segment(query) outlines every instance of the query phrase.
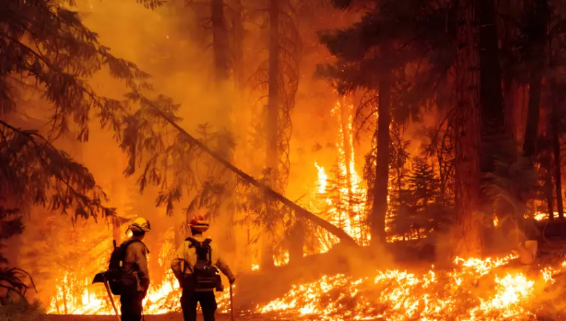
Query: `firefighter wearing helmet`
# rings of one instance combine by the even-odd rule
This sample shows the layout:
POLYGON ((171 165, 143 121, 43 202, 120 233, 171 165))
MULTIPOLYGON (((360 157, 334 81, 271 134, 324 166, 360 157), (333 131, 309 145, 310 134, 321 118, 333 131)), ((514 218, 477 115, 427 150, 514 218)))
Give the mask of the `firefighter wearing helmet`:
POLYGON ((176 255, 171 264, 171 268, 177 278, 182 289, 181 305, 185 321, 196 321, 196 314, 197 304, 200 303, 205 321, 214 321, 217 305, 214 293, 215 289, 221 289, 222 286, 218 269, 227 276, 231 285, 235 282, 235 277, 226 263, 222 259, 216 246, 212 244, 212 239, 203 237, 203 233, 207 231, 209 227, 209 223, 203 216, 197 216, 190 220, 189 225, 193 237, 188 237, 178 249, 176 255))
POLYGON ((140 321, 142 317, 142 310, 143 312, 142 302, 147 294, 150 282, 147 259, 146 255, 149 251, 142 241, 146 232, 151 231, 150 222, 143 218, 136 218, 128 227, 127 231, 131 231, 133 235, 121 244, 126 247, 123 270, 125 274, 124 281, 126 284, 122 286, 121 303, 121 307, 122 321, 140 321))

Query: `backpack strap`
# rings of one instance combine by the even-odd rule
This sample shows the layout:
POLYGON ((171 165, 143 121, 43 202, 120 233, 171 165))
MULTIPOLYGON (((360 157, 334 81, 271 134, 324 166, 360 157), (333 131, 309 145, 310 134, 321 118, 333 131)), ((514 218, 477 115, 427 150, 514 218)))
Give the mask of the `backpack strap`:
POLYGON ((190 242, 189 248, 195 247, 196 248, 207 248, 208 250, 208 263, 212 265, 212 248, 209 244, 213 241, 209 238, 205 239, 202 243, 191 237, 189 237, 184 240, 190 242))
MULTIPOLYGON (((141 241, 137 239, 131 239, 123 243, 122 244, 123 248, 123 252, 124 258, 123 256, 122 260, 125 264, 125 261, 127 253, 127 249, 131 244, 140 242, 144 247, 148 254, 150 253, 149 250, 145 244, 141 241)), ((139 266, 138 268, 136 263, 137 270, 138 269, 139 271, 139 266)))
POLYGON ((138 243, 138 242, 142 244, 145 248, 148 254, 150 253, 150 252, 146 245, 141 241, 137 239, 131 239, 122 244, 122 246, 125 246, 125 250, 126 250, 128 246, 134 243, 138 243))
POLYGON ((207 238, 203 243, 208 249, 209 259, 208 263, 211 265, 212 265, 212 246, 211 248, 210 244, 212 241, 211 239, 207 238))
POLYGON ((191 237, 188 237, 184 240, 187 241, 188 241, 192 244, 188 247, 190 248, 193 247, 200 246, 200 242, 199 242, 195 239, 191 237))

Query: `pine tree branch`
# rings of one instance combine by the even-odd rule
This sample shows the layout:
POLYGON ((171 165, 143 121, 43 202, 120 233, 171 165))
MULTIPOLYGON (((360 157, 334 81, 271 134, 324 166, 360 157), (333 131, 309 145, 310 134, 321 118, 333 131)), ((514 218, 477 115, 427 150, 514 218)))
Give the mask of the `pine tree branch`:
MULTIPOLYGON (((11 125, 4 121, 0 120, 0 125, 10 130, 20 136, 24 137, 33 145, 36 157, 41 163, 44 169, 48 169, 48 175, 52 175, 56 180, 63 183, 66 188, 77 202, 76 206, 85 207, 90 211, 90 214, 96 218, 95 212, 102 212, 106 217, 115 215, 115 210, 101 205, 99 199, 92 199, 79 191, 74 187, 69 178, 63 177, 61 174, 62 171, 54 168, 52 164, 53 160, 45 157, 45 151, 51 151, 56 155, 60 155, 59 150, 52 145, 46 138, 36 132, 21 130, 11 125), (44 146, 39 145, 37 139, 41 141, 44 146)), ((97 188, 91 174, 85 169, 82 173, 78 172, 77 180, 82 176, 87 178, 86 185, 81 187, 91 192, 97 188)), ((75 164, 71 161, 67 165, 67 170, 75 164)), ((7 138, 3 135, 3 141, 8 142, 7 138)), ((14 154, 18 151, 12 150, 9 154, 14 154)), ((9 175, 4 178, 9 180, 9 175)), ((61 164, 65 169, 65 164, 61 164)), ((8 180, 7 184, 12 184, 8 180)), ((65 205, 62 210, 65 210, 65 205)), ((7 167, 10 165, 6 163, 7 167)), ((75 184, 79 183, 78 180, 75 184)))

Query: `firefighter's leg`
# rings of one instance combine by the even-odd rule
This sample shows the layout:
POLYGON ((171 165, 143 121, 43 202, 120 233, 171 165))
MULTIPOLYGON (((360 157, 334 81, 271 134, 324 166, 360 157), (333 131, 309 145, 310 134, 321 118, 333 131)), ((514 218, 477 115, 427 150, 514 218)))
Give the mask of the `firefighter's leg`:
POLYGON ((196 293, 193 289, 193 291, 187 290, 188 291, 183 291, 181 299, 181 305, 183 313, 184 321, 196 321, 196 317, 197 313, 196 312, 198 300, 196 293))
POLYGON ((204 321, 215 321, 215 312, 217 309, 217 304, 214 293, 213 291, 205 291, 207 292, 202 292, 198 293, 199 297, 199 300, 203 314, 204 318, 204 321))
POLYGON ((133 293, 126 293, 122 294, 120 298, 121 304, 121 321, 140 321, 142 314, 142 298, 139 292, 133 293))

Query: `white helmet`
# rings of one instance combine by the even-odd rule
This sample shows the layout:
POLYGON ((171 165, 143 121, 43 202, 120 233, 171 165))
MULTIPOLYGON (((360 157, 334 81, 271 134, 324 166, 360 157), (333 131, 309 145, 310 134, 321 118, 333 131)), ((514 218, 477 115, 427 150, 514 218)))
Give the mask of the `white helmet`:
POLYGON ((150 226, 150 222, 144 218, 139 217, 141 218, 136 218, 127 228, 133 232, 148 232, 151 230, 150 226))

